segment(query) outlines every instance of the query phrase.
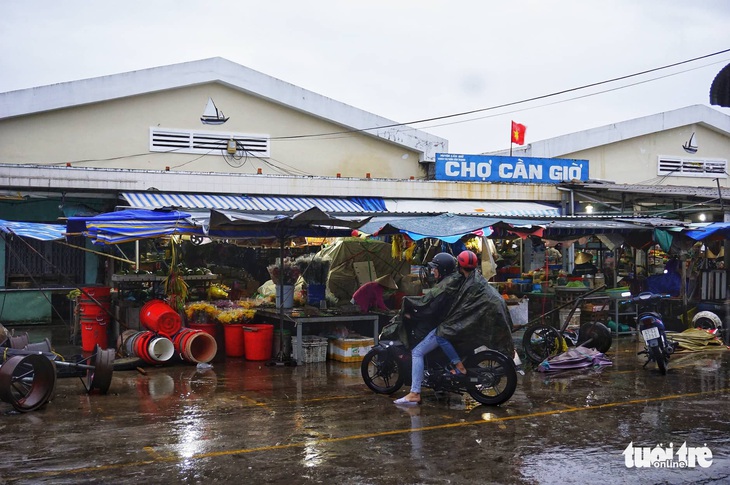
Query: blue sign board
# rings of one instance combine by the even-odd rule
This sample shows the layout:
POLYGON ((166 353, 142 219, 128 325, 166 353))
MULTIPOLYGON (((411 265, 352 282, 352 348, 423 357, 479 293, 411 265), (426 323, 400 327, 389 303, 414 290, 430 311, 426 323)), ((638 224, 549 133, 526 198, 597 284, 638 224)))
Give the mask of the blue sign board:
POLYGON ((522 183, 556 184, 564 181, 577 180, 584 181, 588 180, 588 160, 572 159, 559 159, 456 154, 436 153, 435 180, 454 181, 468 181, 522 183))

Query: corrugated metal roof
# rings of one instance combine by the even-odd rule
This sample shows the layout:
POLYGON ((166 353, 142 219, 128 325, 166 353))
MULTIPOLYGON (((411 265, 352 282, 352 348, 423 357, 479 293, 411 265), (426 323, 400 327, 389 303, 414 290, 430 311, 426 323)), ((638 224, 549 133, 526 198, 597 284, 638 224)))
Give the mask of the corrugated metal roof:
POLYGON ((730 188, 724 187, 720 187, 719 192, 717 187, 675 186, 677 185, 647 185, 625 184, 598 182, 590 182, 575 183, 569 182, 562 185, 575 190, 586 190, 632 194, 640 194, 658 197, 685 197, 715 199, 721 194, 723 199, 730 200, 730 188))
POLYGON ((347 198, 325 197, 248 196, 206 194, 193 194, 146 192, 136 192, 134 193, 123 193, 122 197, 134 208, 142 208, 147 209, 169 207, 175 208, 194 209, 237 210, 257 212, 300 212, 315 207, 329 213, 359 213, 377 210, 385 207, 381 198, 358 198, 354 200, 347 198))

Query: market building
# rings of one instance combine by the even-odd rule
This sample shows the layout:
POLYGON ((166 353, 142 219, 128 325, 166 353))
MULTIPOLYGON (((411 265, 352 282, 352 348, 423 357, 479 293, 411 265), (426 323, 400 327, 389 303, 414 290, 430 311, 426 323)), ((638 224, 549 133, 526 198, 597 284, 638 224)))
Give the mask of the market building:
MULTIPOLYGON (((727 154, 730 150, 730 117, 707 106, 694 106, 529 144, 514 151, 509 162, 519 164, 522 157, 546 161, 575 160, 588 168, 577 181, 568 170, 561 181, 451 178, 440 176, 439 155, 451 156, 446 140, 347 105, 220 58, 204 60, 34 88, 0 94, 0 219, 52 223, 71 216, 90 215, 123 207, 238 210, 254 213, 290 214, 314 206, 335 215, 407 216, 446 213, 521 218, 542 223, 568 216, 602 214, 605 218, 650 215, 687 219, 710 213, 708 220, 720 220, 730 197, 727 187, 727 154)), ((52 269, 47 263, 32 263, 34 254, 23 245, 10 248, 4 239, 0 244, 0 284, 8 290, 28 289, 27 274, 51 288, 70 280, 78 284, 102 282, 106 262, 96 254, 63 247, 37 246, 61 265, 52 269)), ((463 155, 486 160, 506 154, 463 155)), ((92 249, 90 242, 80 237, 74 243, 92 249)))

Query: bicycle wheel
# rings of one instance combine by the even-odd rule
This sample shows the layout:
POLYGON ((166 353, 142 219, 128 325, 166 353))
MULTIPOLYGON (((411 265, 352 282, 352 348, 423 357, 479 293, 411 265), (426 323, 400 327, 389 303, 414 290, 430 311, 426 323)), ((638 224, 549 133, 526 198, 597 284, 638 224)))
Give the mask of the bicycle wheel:
POLYGON ((526 329, 522 341, 523 345, 523 349, 527 358, 534 364, 538 364, 547 358, 561 353, 564 349, 564 340, 558 331, 554 328, 550 326, 540 324, 534 325, 526 329))
POLYGON ((399 362, 391 353, 384 349, 371 349, 365 356, 361 364, 361 375, 366 385, 373 391, 380 394, 392 394, 402 387, 404 379, 399 362))
POLYGON ((466 359, 464 364, 467 369, 467 391, 471 397, 481 404, 492 405, 499 405, 510 399, 516 390, 517 382, 517 374, 513 360, 499 352, 491 350, 487 350, 478 353, 466 359))

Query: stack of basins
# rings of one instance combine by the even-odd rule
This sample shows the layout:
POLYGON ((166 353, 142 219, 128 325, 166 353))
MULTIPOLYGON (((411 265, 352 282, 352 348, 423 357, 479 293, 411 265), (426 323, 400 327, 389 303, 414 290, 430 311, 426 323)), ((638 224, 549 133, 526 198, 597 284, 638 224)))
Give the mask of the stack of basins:
POLYGON ((211 361, 215 356, 217 349, 216 339, 204 331, 186 328, 182 328, 182 320, 179 314, 170 306, 162 300, 150 300, 140 310, 140 323, 148 330, 139 332, 127 331, 122 334, 120 346, 129 356, 136 356, 149 364, 157 364, 168 361, 176 354, 184 361, 196 363, 206 363, 211 361))

